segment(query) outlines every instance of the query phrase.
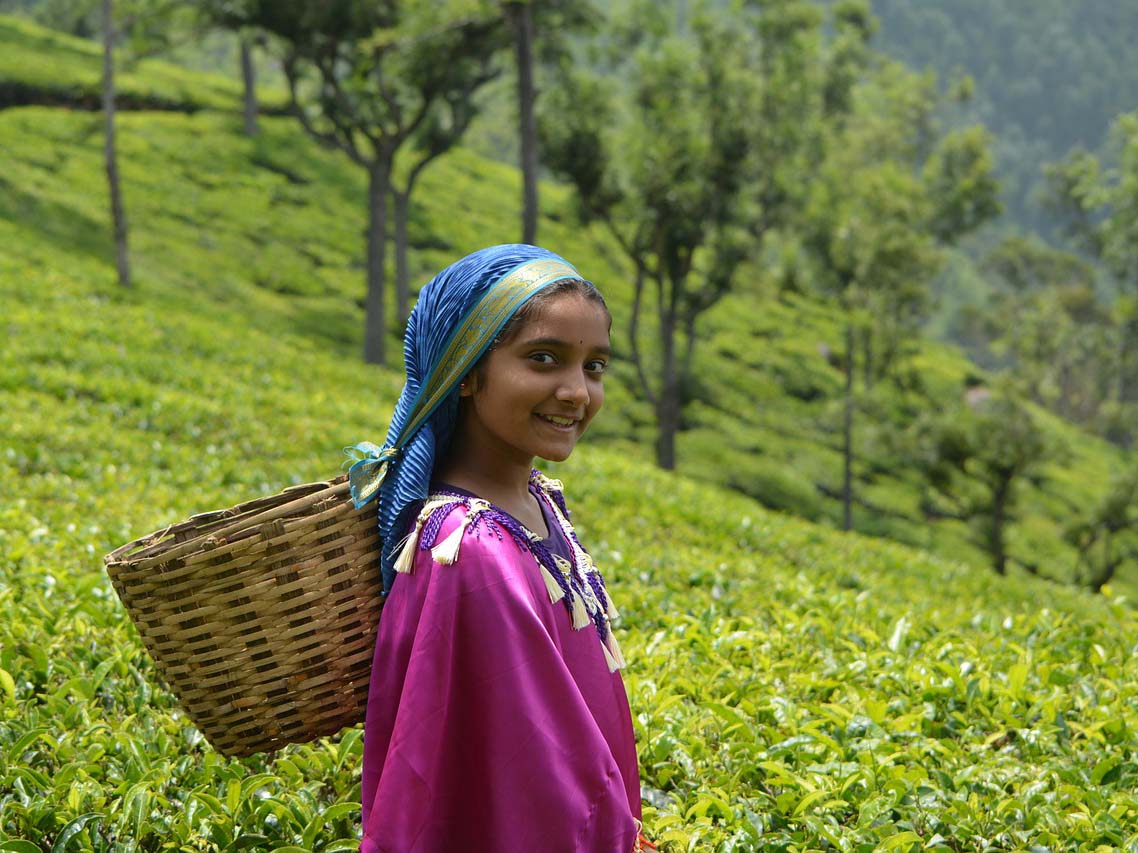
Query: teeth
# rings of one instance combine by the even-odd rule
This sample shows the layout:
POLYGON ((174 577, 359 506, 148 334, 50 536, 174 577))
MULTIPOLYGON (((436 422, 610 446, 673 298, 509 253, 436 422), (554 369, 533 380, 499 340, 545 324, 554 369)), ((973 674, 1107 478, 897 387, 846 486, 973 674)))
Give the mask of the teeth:
POLYGON ((576 422, 574 418, 565 418, 547 415, 543 415, 542 417, 556 424, 564 426, 569 426, 576 422))

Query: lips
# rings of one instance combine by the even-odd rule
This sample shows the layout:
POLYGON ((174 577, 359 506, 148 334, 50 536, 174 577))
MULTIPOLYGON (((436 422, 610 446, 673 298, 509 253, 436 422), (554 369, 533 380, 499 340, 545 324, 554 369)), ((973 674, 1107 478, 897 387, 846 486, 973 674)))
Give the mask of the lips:
POLYGON ((536 416, 549 424, 562 428, 568 428, 576 425, 580 419, 573 417, 537 413, 536 416))

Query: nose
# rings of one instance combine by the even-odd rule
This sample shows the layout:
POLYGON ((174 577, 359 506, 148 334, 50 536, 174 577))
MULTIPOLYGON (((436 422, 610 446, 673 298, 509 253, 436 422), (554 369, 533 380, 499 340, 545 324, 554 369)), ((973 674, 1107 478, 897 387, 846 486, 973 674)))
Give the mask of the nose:
POLYGON ((558 401, 570 404, 582 409, 587 408, 590 398, 586 376, 583 370, 572 369, 565 372, 555 394, 558 401))

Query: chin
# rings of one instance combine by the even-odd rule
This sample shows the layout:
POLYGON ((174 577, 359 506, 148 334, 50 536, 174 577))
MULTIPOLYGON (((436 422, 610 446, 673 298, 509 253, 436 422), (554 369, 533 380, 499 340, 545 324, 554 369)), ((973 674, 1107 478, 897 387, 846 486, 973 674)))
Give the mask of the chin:
POLYGON ((568 448, 556 450, 551 449, 545 452, 540 452, 536 454, 537 458, 550 462, 563 462, 568 459, 576 445, 568 448))

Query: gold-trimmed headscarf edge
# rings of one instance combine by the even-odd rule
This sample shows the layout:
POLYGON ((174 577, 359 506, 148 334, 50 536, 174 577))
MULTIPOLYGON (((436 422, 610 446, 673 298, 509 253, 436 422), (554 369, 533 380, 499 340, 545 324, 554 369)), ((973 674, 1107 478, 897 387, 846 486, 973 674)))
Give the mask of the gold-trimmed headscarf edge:
POLYGON ((400 448, 431 414, 500 331, 503 325, 524 302, 547 286, 561 280, 581 278, 579 272, 564 260, 553 258, 542 258, 520 264, 491 286, 454 332, 438 364, 425 384, 421 402, 415 405, 416 412, 408 419, 395 446, 400 448))

